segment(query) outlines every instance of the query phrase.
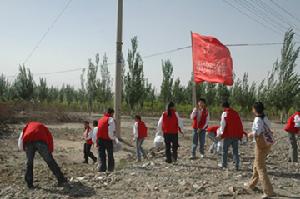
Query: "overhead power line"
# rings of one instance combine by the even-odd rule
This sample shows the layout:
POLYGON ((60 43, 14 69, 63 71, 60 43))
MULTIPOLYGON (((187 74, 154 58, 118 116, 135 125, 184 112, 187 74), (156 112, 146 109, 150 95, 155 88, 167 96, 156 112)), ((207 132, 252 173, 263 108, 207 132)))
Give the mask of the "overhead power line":
POLYGON ((300 22, 300 19, 298 18, 289 11, 279 4, 273 0, 270 0, 273 4, 284 12, 295 20, 299 22, 300 22))
POLYGON ((49 33, 51 30, 55 25, 64 13, 69 6, 71 4, 72 0, 68 0, 68 1, 61 11, 54 19, 50 25, 39 40, 38 40, 36 44, 25 59, 23 63, 24 64, 28 62, 31 57, 32 57, 35 52, 39 47, 40 45, 49 33))
POLYGON ((241 9, 233 4, 226 0, 222 0, 231 7, 238 11, 239 12, 243 15, 247 17, 251 20, 259 24, 266 29, 267 29, 273 32, 274 33, 281 35, 283 34, 280 32, 276 29, 275 29, 271 26, 270 25, 263 22, 253 17, 246 12, 241 9))
MULTIPOLYGON (((191 48, 193 46, 189 45, 187 46, 181 47, 168 50, 150 54, 145 56, 142 56, 143 59, 148 59, 154 57, 172 53, 177 52, 182 50, 191 48)), ((260 46, 268 46, 277 45, 281 45, 284 43, 274 42, 272 43, 248 43, 230 44, 224 44, 228 47, 243 47, 260 46)), ((67 70, 58 71, 52 72, 39 73, 35 73, 32 75, 39 76, 46 75, 61 74, 74 72, 79 71, 84 69, 88 69, 88 67, 77 67, 79 68, 75 68, 67 70)), ((6 77, 10 78, 13 78, 17 76, 18 75, 13 75, 9 76, 6 77)), ((107 65, 113 65, 116 63, 107 63, 107 65)), ((300 43, 298 42, 297 42, 295 43, 300 43)))

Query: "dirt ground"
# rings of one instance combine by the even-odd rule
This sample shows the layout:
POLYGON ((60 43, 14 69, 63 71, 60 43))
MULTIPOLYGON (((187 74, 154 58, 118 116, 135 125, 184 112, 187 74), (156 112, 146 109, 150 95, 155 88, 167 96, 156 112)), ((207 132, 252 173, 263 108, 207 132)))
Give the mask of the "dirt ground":
MULTIPOLYGON (((165 164, 162 152, 149 153, 149 159, 137 164, 135 160, 135 148, 125 145, 122 152, 115 153, 116 168, 114 173, 97 173, 97 164, 83 164, 83 154, 82 150, 83 142, 81 138, 83 129, 81 123, 64 123, 48 125, 54 137, 54 156, 63 171, 70 181, 70 186, 61 188, 56 186, 56 182, 48 168, 37 154, 34 165, 34 184, 37 188, 29 191, 24 182, 25 152, 19 152, 17 148, 17 133, 0 140, 0 198, 234 198, 253 199, 258 198, 262 195, 261 188, 255 192, 248 192, 243 189, 243 184, 251 177, 253 157, 253 144, 250 140, 246 145, 240 145, 241 165, 241 171, 235 171, 232 163, 228 164, 230 169, 222 170, 217 167, 219 156, 208 153, 208 147, 212 141, 207 138, 206 147, 206 155, 205 159, 189 160, 191 152, 191 137, 192 131, 189 120, 185 120, 185 137, 180 136, 179 140, 180 146, 178 164, 165 164), (236 190, 233 194, 231 188, 236 190)), ((287 163, 288 147, 286 133, 281 130, 284 126, 277 124, 273 124, 277 141, 268 159, 268 172, 275 190, 278 196, 273 198, 300 198, 300 164, 287 163)), ((149 138, 144 142, 144 148, 148 150, 153 147, 153 140, 158 118, 144 118, 149 128, 149 138)), ((122 125, 122 138, 132 143, 131 132, 133 121, 129 118, 123 118, 122 125)), ((245 129, 249 130, 251 123, 244 122, 245 129)), ((15 129, 21 129, 21 125, 15 125, 15 129)), ((93 152, 97 154, 97 149, 93 146, 93 152)), ((232 162, 231 156, 228 161, 232 162)))

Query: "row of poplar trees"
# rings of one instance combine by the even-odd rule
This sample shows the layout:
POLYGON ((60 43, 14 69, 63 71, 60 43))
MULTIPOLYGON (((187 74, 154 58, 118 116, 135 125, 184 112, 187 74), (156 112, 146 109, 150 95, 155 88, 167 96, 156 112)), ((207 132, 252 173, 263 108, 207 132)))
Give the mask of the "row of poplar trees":
MULTIPOLYGON (((295 46, 294 37, 294 31, 288 30, 285 34, 280 58, 274 64, 272 69, 264 80, 259 83, 255 82, 250 84, 248 78, 248 74, 245 72, 242 78, 235 78, 234 85, 230 87, 219 84, 202 83, 196 86, 197 98, 204 97, 207 101, 209 106, 217 109, 222 101, 229 100, 233 106, 243 113, 247 113, 251 111, 251 107, 254 102, 258 100, 265 103, 268 109, 281 116, 282 122, 292 108, 300 108, 300 79, 299 75, 296 71, 296 61, 298 57, 300 48, 295 46)), ((32 73, 24 65, 19 67, 19 72, 15 80, 10 84, 3 74, 0 77, 0 100, 5 101, 21 99, 27 101, 44 102, 42 101, 64 103, 69 106, 72 103, 87 104, 87 112, 98 111, 92 107, 96 104, 112 104, 113 95, 112 88, 112 84, 113 80, 110 74, 108 59, 106 55, 101 60, 98 53, 93 60, 89 58, 87 69, 83 69, 81 76, 80 74, 81 87, 77 89, 68 84, 64 85, 60 88, 50 87, 48 86, 45 78, 40 78, 38 83, 34 82, 32 73)), ((173 72, 173 63, 169 60, 162 60, 162 69, 163 75, 162 82, 159 93, 147 79, 144 74, 142 57, 138 50, 138 41, 136 36, 131 41, 131 49, 128 50, 127 63, 123 60, 122 75, 123 90, 122 97, 123 104, 127 105, 131 111, 142 111, 146 103, 154 110, 156 103, 165 104, 171 100, 178 104, 185 105, 191 105, 192 101, 192 91, 193 83, 192 78, 185 87, 178 77, 174 81, 173 72)))

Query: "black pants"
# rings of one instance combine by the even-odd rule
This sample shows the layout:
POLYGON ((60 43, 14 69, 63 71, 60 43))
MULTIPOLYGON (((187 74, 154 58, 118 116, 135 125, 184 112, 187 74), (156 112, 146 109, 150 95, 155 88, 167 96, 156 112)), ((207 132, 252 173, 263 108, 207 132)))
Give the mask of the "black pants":
POLYGON ((52 155, 48 150, 48 147, 46 143, 39 141, 35 141, 37 142, 29 142, 25 144, 25 149, 27 158, 26 167, 25 180, 30 188, 31 187, 33 186, 33 162, 35 155, 36 151, 38 151, 40 155, 47 164, 49 168, 55 176, 57 179, 59 183, 64 181, 66 180, 58 165, 54 159, 52 155))
POLYGON ((108 140, 98 139, 98 149, 99 157, 100 161, 99 172, 106 172, 107 170, 110 172, 112 172, 114 169, 114 164, 113 147, 113 142, 110 140, 108 140), (106 153, 107 151, 108 161, 108 166, 106 163, 106 153))
POLYGON ((96 158, 91 151, 91 149, 92 145, 90 144, 84 143, 84 151, 83 149, 84 153, 84 160, 87 164, 88 162, 88 157, 89 157, 95 162, 97 159, 96 158))
POLYGON ((292 162, 298 162, 298 147, 296 135, 293 133, 288 133, 289 141, 290 144, 289 149, 289 160, 292 162))
POLYGON ((173 161, 177 162, 178 152, 178 146, 179 148, 178 141, 178 134, 164 134, 165 148, 166 162, 171 163, 173 161), (172 149, 172 154, 171 151, 171 147, 172 149))

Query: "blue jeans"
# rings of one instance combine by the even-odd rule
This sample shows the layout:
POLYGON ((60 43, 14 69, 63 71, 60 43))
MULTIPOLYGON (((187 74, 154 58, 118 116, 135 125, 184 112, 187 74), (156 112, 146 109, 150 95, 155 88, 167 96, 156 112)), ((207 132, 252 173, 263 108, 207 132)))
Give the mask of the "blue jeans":
POLYGON ((222 161, 222 165, 223 167, 227 167, 228 163, 227 162, 228 153, 228 149, 230 146, 231 145, 233 149, 233 160, 235 161, 235 165, 236 169, 239 169, 239 149, 238 151, 239 139, 237 138, 224 138, 223 143, 223 148, 222 161))
POLYGON ((137 138, 136 141, 136 150, 137 158, 140 162, 141 158, 142 154, 145 158, 145 153, 143 148, 142 145, 144 141, 144 138, 141 139, 137 138))
POLYGON ((195 157, 196 155, 196 151, 198 146, 198 142, 200 144, 199 148, 200 154, 204 155, 204 148, 205 142, 206 130, 202 130, 194 129, 193 132, 193 139, 192 152, 192 156, 195 157))

